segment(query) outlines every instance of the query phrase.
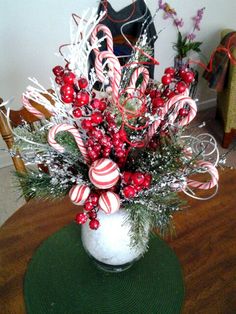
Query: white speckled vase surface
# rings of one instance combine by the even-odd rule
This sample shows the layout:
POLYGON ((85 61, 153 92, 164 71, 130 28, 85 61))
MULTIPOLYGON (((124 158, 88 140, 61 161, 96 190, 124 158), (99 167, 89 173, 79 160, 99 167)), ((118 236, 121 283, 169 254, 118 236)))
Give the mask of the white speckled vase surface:
POLYGON ((82 242, 85 250, 99 268, 112 272, 119 272, 127 269, 144 254, 144 248, 138 245, 134 247, 130 245, 130 225, 127 219, 127 213, 123 210, 119 210, 118 212, 111 214, 106 214, 100 210, 98 213, 98 219, 100 223, 100 227, 96 230, 91 230, 87 223, 82 226, 82 242))

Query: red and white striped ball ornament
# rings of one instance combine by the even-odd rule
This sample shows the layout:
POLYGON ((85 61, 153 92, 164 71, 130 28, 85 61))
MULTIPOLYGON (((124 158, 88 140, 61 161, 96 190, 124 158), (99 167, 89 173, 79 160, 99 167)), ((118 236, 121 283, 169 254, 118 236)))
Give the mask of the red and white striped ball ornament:
POLYGON ((74 203, 76 205, 83 205, 87 199, 91 191, 89 187, 85 185, 75 185, 70 189, 69 194, 69 196, 73 204, 74 203))
POLYGON ((120 176, 120 173, 118 165, 113 161, 109 159, 105 158, 102 158, 95 161, 94 161, 89 170, 89 176, 91 183, 95 186, 100 189, 106 189, 110 188, 115 185, 118 181, 120 176))
POLYGON ((114 213, 119 210, 120 206, 120 198, 116 193, 109 191, 105 191, 107 192, 102 193, 100 197, 98 202, 100 209, 104 211, 106 214, 110 214, 114 213))

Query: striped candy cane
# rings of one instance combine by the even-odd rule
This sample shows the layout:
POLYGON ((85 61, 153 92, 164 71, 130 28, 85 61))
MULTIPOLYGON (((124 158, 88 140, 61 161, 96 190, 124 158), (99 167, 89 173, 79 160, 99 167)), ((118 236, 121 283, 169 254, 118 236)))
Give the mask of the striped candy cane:
POLYGON ((189 105, 189 110, 188 115, 179 121, 177 122, 179 126, 184 126, 188 124, 193 120, 196 115, 197 111, 196 103, 195 102, 192 98, 182 95, 176 95, 167 101, 162 109, 162 112, 160 117, 161 118, 156 121, 153 122, 148 131, 147 141, 151 139, 160 125, 162 118, 163 120, 166 114, 174 109, 173 113, 169 114, 168 121, 170 123, 174 123, 178 116, 179 109, 183 108, 186 103, 189 105))
POLYGON ((139 77, 142 73, 143 79, 143 80, 141 84, 140 89, 141 93, 144 93, 146 89, 147 85, 149 81, 149 71, 144 67, 139 67, 135 69, 131 76, 130 80, 129 85, 126 90, 127 92, 131 92, 132 93, 136 88, 136 84, 139 77))
POLYGON ((197 163, 199 167, 205 168, 208 173, 210 174, 211 178, 211 180, 207 182, 201 182, 190 179, 187 179, 187 185, 194 188, 200 189, 207 190, 212 188, 218 184, 219 176, 217 168, 211 163, 207 161, 203 161, 203 160, 197 163))
POLYGON ((103 83, 105 79, 103 72, 104 71, 102 63, 103 59, 107 59, 109 68, 113 71, 114 75, 111 79, 112 94, 115 101, 117 101, 119 94, 119 87, 121 79, 121 69, 120 64, 116 56, 112 53, 108 51, 103 51, 98 54, 95 60, 95 68, 98 79, 103 83))
POLYGON ((49 130, 48 137, 48 142, 53 148, 62 153, 64 152, 64 149, 61 145, 56 142, 55 138, 57 133, 64 131, 65 132, 70 132, 73 136, 80 151, 83 156, 86 163, 90 162, 89 161, 89 157, 87 151, 83 142, 81 138, 81 136, 77 128, 76 128, 71 125, 67 124, 59 124, 54 126, 49 130))
MULTIPOLYGON (((110 29, 106 26, 102 24, 98 24, 94 29, 91 35, 90 40, 92 45, 94 45, 95 44, 97 40, 97 35, 99 31, 104 32, 102 33, 106 35, 107 48, 107 51, 112 52, 113 52, 113 38, 110 29)), ((98 48, 94 48, 93 50, 96 56, 98 55, 100 51, 99 50, 98 48)))
POLYGON ((31 105, 28 99, 24 96, 22 98, 22 103, 25 109, 35 116, 40 119, 44 119, 45 117, 45 115, 34 107, 34 106, 31 105))

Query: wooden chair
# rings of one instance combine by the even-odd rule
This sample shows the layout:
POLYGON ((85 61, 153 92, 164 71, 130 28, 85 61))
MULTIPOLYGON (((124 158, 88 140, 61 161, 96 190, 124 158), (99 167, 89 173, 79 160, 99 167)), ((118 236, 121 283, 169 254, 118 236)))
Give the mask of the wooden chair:
MULTIPOLYGON (((35 122, 39 121, 39 119, 29 112, 24 108, 19 109, 21 110, 12 110, 10 111, 10 115, 11 127, 13 128, 18 126, 22 124, 23 121, 25 121, 31 125, 32 127, 35 122)), ((12 132, 5 115, 6 113, 6 108, 1 106, 0 111, 0 132, 5 143, 9 150, 13 148, 14 140, 14 138, 12 132)), ((24 163, 22 159, 19 157, 12 156, 12 160, 15 167, 16 171, 21 172, 26 172, 26 168, 24 163)), ((49 118, 50 116, 49 112, 42 106, 33 101, 30 101, 31 105, 33 105, 36 109, 40 111, 44 114, 46 118, 49 118)), ((53 103, 52 99, 50 99, 50 97, 46 95, 47 99, 48 99, 53 103)), ((0 97, 0 105, 3 101, 0 97)), ((48 90, 52 93, 54 91, 50 90, 48 90)))

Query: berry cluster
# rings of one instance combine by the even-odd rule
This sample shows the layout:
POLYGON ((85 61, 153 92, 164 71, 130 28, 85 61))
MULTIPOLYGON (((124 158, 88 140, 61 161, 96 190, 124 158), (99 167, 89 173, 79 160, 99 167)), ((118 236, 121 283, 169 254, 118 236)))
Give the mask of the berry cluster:
MULTIPOLYGON (((165 72, 161 79, 162 83, 158 88, 154 88, 151 86, 147 89, 146 94, 149 94, 152 100, 152 114, 158 113, 164 105, 167 100, 177 95, 185 92, 187 88, 189 88, 191 83, 194 81, 194 73, 188 68, 184 68, 177 70, 172 67, 165 68, 165 72)), ((179 116, 185 116, 188 114, 188 110, 182 108, 179 112, 179 116)))
POLYGON ((138 193, 144 189, 146 189, 150 188, 152 178, 151 174, 144 173, 140 172, 130 173, 132 172, 124 171, 122 175, 122 183, 123 187, 122 192, 125 198, 131 198, 135 197, 138 193))
POLYGON ((92 113, 90 119, 83 120, 81 125, 86 131, 89 138, 86 142, 86 146, 88 150, 89 157, 91 158, 91 162, 103 157, 107 158, 111 155, 117 162, 120 167, 124 164, 127 152, 125 141, 127 138, 126 131, 122 129, 116 131, 117 129, 114 117, 108 111, 101 115, 97 112, 92 113), (98 120, 101 116, 103 129, 102 131, 94 122, 95 116, 98 120))
POLYGON ((78 213, 75 218, 76 223, 80 224, 84 224, 86 223, 88 219, 90 219, 89 226, 90 228, 94 230, 98 229, 100 224, 99 221, 95 218, 97 218, 98 204, 99 195, 95 193, 91 192, 87 200, 85 202, 83 208, 84 208, 84 212, 82 213, 78 213))
POLYGON ((53 72, 56 76, 55 81, 61 86, 60 88, 61 100, 66 103, 72 104, 74 118, 82 118, 81 126, 86 132, 89 138, 86 143, 90 160, 94 161, 101 157, 108 158, 111 154, 121 168, 124 164, 126 159, 127 151, 125 142, 127 138, 126 132, 122 129, 118 130, 115 120, 115 117, 107 110, 107 99, 97 99, 95 94, 90 95, 86 90, 89 82, 84 78, 76 79, 76 76, 68 69, 68 65, 65 69, 59 65, 53 68, 53 72))
POLYGON ((53 72, 56 77, 55 78, 56 83, 61 86, 60 91, 61 96, 61 100, 65 103, 73 103, 74 107, 83 105, 88 104, 89 100, 89 93, 84 90, 88 85, 88 81, 84 78, 76 79, 76 75, 71 71, 69 70, 68 65, 64 68, 58 65, 53 68, 53 72))

